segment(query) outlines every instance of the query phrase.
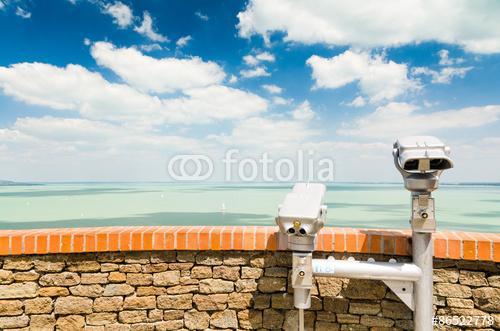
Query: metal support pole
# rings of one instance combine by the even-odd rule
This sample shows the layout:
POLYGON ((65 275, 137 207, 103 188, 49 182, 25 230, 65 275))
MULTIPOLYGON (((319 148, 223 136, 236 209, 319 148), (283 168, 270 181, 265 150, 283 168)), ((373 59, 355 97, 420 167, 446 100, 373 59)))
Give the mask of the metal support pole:
POLYGON ((412 251, 414 264, 422 270, 422 276, 415 282, 414 291, 415 304, 414 319, 414 323, 415 331, 433 331, 433 250, 434 252, 433 246, 432 233, 426 233, 412 232, 412 251))

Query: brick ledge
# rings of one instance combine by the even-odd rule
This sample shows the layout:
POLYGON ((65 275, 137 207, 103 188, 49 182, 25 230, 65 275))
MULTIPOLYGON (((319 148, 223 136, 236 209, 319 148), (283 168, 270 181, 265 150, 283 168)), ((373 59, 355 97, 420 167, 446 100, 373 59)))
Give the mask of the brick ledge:
MULTIPOLYGON (((107 227, 21 230, 0 230, 0 255, 97 252, 120 251, 181 250, 277 250, 278 227, 263 226, 138 226, 136 227, 107 227)), ((407 230, 358 229, 326 227, 322 229, 317 239, 316 250, 324 252, 356 253, 398 255, 406 256, 411 255, 411 232, 407 230)), ((435 233, 435 258, 475 260, 500 262, 500 234, 450 231, 435 233)))

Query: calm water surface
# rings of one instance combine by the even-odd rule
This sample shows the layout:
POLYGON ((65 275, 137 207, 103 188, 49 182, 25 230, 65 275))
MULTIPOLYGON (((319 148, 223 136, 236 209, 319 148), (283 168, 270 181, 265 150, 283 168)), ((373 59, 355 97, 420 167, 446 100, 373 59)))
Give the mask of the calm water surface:
MULTIPOLYGON (((45 184, 29 186, 0 186, 0 229, 10 229, 123 225, 273 225, 278 206, 293 184, 183 184, 161 183, 73 183, 69 184, 45 184)), ((409 192, 405 191, 401 184, 352 184, 336 183, 328 186, 326 201, 328 208, 328 225, 370 228, 408 228, 409 206, 409 192)), ((491 232, 500 232, 500 185, 443 185, 435 192, 438 224, 439 229, 491 232)))

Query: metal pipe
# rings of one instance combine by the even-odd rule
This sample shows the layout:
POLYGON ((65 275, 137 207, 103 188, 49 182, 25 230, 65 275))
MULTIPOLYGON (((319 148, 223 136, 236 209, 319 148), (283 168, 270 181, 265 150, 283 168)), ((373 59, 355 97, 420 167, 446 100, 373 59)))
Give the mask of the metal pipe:
POLYGON ((418 281, 422 275, 422 271, 417 265, 410 263, 372 262, 328 259, 313 259, 312 264, 314 276, 330 276, 346 278, 382 280, 418 281))
POLYGON ((304 331, 304 309, 299 309, 299 331, 304 331))
POLYGON ((433 261, 433 242, 431 233, 424 233, 412 232, 412 246, 413 262, 422 270, 422 276, 415 282, 414 291, 415 306, 414 317, 414 323, 415 331, 429 331, 433 330, 433 261))

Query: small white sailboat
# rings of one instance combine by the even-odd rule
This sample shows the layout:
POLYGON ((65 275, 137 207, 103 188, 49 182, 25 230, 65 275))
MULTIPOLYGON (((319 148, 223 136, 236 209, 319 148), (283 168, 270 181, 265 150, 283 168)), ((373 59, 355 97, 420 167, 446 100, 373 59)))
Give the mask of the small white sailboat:
POLYGON ((226 212, 226 207, 225 203, 222 203, 221 208, 221 212, 224 213, 226 212))

